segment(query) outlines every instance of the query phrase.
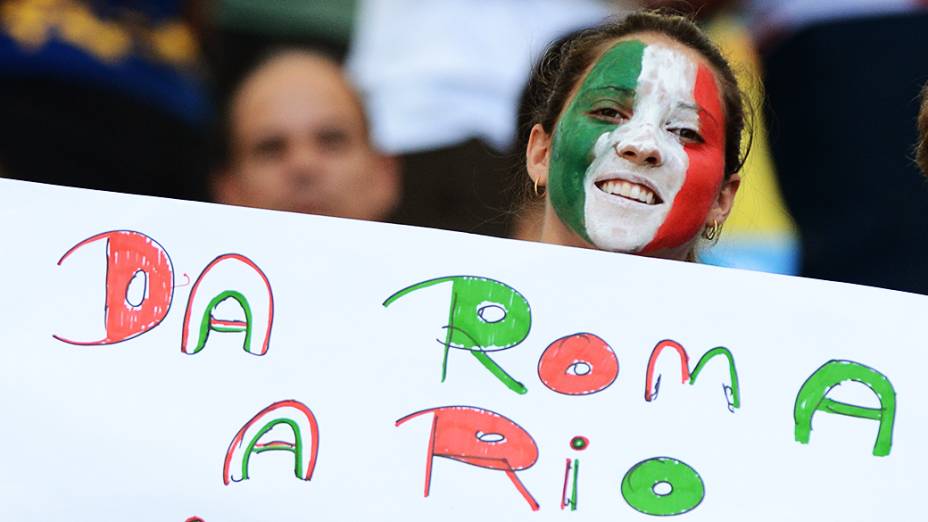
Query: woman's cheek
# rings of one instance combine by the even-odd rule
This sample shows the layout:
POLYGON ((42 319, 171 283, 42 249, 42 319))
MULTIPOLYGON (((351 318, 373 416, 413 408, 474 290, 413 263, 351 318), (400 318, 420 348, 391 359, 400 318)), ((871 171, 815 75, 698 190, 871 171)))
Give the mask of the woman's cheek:
POLYGON ((552 204, 560 220, 583 239, 589 241, 584 216, 585 201, 587 196, 585 179, 587 171, 593 159, 592 152, 595 141, 603 131, 597 127, 586 124, 575 115, 571 114, 563 121, 571 124, 560 126, 552 151, 552 160, 549 172, 549 190, 552 204))
POLYGON ((708 213, 717 197, 724 175, 724 155, 718 147, 711 147, 701 144, 691 144, 684 147, 689 159, 689 163, 683 185, 674 200, 667 217, 655 235, 654 239, 643 249, 643 253, 678 247, 688 242, 703 228, 708 213))

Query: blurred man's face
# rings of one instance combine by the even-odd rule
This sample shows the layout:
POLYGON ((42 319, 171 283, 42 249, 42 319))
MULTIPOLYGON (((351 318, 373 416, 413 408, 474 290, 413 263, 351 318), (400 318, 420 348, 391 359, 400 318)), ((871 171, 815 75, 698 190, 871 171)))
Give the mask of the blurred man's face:
POLYGON ((214 193, 218 202, 264 208, 372 220, 385 219, 398 199, 398 186, 393 161, 377 153, 370 146, 361 107, 336 64, 310 54, 293 52, 275 58, 257 70, 242 84, 230 108, 230 134, 231 156, 228 170, 215 178, 214 193))

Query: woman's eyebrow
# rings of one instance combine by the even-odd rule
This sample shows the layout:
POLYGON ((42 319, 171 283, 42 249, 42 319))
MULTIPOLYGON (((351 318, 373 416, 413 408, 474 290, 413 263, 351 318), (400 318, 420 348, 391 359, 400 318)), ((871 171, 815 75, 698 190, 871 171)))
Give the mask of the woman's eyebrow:
POLYGON ((584 97, 587 98, 600 95, 610 95, 619 97, 625 99, 634 99, 635 95, 635 90, 627 87, 617 86, 601 86, 588 90, 584 93, 584 97))
POLYGON ((701 116, 704 115, 711 119, 714 123, 719 124, 714 115, 697 104, 693 104, 681 102, 676 106, 679 108, 691 111, 696 113, 701 116))
POLYGON ((604 90, 613 91, 620 94, 624 96, 635 97, 635 90, 625 86, 609 85, 607 86, 600 87, 594 90, 604 90))

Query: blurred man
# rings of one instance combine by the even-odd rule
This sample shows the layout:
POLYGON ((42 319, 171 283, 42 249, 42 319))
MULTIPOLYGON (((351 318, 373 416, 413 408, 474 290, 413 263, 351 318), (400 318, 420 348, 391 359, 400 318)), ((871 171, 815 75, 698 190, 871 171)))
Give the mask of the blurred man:
POLYGON ((226 147, 225 161, 212 178, 212 193, 215 201, 228 204, 369 220, 383 220, 389 217, 399 199, 399 180, 394 159, 376 152, 369 140, 367 122, 361 101, 335 62, 321 55, 299 50, 289 50, 275 54, 257 66, 231 96, 224 130, 226 147))

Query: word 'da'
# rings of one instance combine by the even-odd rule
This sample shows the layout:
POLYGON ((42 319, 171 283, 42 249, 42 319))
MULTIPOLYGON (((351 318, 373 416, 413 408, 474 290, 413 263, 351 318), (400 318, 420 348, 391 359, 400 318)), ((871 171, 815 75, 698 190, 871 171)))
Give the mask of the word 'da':
MULTIPOLYGON (((58 261, 59 267, 70 257, 88 245, 100 242, 104 244, 106 253, 105 299, 103 312, 105 333, 102 338, 94 340, 76 340, 57 334, 53 338, 68 344, 82 346, 101 346, 117 344, 140 336, 157 327, 169 314, 174 297, 175 273, 169 254, 158 242, 143 233, 129 230, 117 230, 97 234, 74 245, 58 261)), ((216 257, 203 269, 193 284, 185 307, 180 350, 186 354, 196 354, 205 347, 211 333, 243 333, 243 350, 260 357, 268 352, 274 317, 274 297, 269 280, 259 266, 246 256, 234 253, 226 253, 216 257)))

